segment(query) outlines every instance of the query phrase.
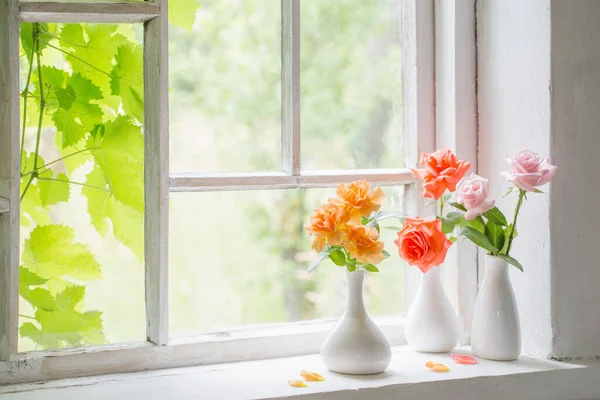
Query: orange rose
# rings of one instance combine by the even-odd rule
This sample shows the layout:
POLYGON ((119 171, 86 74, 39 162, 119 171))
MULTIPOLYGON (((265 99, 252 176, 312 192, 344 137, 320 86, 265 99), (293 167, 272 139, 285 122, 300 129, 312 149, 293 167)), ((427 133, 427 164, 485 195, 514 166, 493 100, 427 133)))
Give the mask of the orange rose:
POLYGON ((400 257, 410 265, 417 266, 424 273, 428 272, 432 267, 439 266, 445 259, 448 248, 453 244, 441 231, 442 223, 441 219, 423 219, 418 218, 406 218, 403 228, 398 233, 398 238, 394 241, 398 247, 400 257))
POLYGON ((382 253, 384 249, 384 243, 379 240, 379 233, 375 227, 363 225, 351 225, 348 226, 347 236, 342 245, 350 255, 350 257, 362 264, 371 264, 375 265, 382 261, 385 257, 382 253))
POLYGON ((422 153, 420 163, 426 168, 422 169, 411 169, 415 176, 424 181, 423 187, 424 191, 423 196, 429 198, 439 199, 447 189, 451 192, 456 191, 456 186, 466 173, 470 167, 472 163, 458 159, 450 149, 442 149, 432 153, 422 153))
POLYGON ((330 246, 340 245, 344 234, 345 229, 350 217, 348 211, 342 207, 329 203, 316 209, 310 218, 310 222, 304 225, 305 228, 309 234, 314 236, 312 246, 315 251, 321 252, 327 244, 330 246))
POLYGON ((367 217, 373 212, 379 210, 385 196, 381 188, 377 188, 373 191, 370 185, 365 179, 348 184, 340 184, 337 188, 336 195, 337 193, 338 198, 330 199, 330 202, 344 207, 349 210, 351 217, 362 216, 367 217))

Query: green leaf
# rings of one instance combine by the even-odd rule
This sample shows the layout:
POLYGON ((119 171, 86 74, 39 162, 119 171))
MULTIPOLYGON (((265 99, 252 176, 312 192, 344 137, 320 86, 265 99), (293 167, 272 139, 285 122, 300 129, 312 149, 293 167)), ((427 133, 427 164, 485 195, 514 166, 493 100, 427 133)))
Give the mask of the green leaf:
POLYGON ((497 255, 506 261, 510 264, 516 267, 522 272, 523 272, 523 267, 520 263, 519 261, 508 255, 500 254, 502 255, 497 255))
MULTIPOLYGON (((41 203, 43 206, 53 205, 62 202, 66 202, 69 200, 70 190, 70 185, 66 182, 68 178, 65 174, 60 173, 52 180, 41 180, 37 181, 36 186, 38 187, 41 203)), ((49 171, 50 176, 53 175, 49 171)))
POLYGON ((346 268, 349 270, 347 271, 353 272, 355 271, 357 267, 355 261, 353 260, 351 261, 346 263, 346 268))
MULTIPOLYGON (((21 44, 29 62, 31 62, 32 58, 33 50, 33 23, 20 23, 20 34, 21 44)), ((48 35, 43 33, 48 31, 48 25, 45 23, 36 23, 40 28, 39 34, 43 40, 39 40, 39 50, 43 52, 43 49, 47 47, 46 43, 48 40, 48 35)))
POLYGON ((47 289, 39 288, 31 289, 21 284, 19 292, 20 296, 28 302, 33 306, 41 309, 50 311, 58 309, 55 299, 47 289))
POLYGON ((76 305, 83 300, 85 293, 85 286, 77 285, 71 285, 61 292, 56 295, 56 304, 60 310, 75 310, 76 305))
POLYGON ((101 169, 110 190, 115 199, 139 212, 144 212, 143 159, 143 138, 140 126, 134 125, 130 119, 124 116, 118 116, 115 120, 105 124, 105 132, 103 137, 90 138, 87 148, 98 147, 93 153, 94 160, 101 169))
POLYGON ((464 217, 462 213, 454 212, 449 212, 446 217, 442 217, 442 231, 444 234, 448 234, 453 232, 455 228, 456 225, 462 222, 464 217))
POLYGON ((178 27, 182 28, 191 33, 196 17, 196 13, 200 7, 200 6, 197 0, 170 0, 168 3, 168 8, 169 22, 178 27))
POLYGON ((503 226, 507 226, 508 224, 506 218, 502 212, 496 207, 495 207, 490 210, 484 213, 483 215, 490 221, 491 221, 497 225, 503 226))
POLYGON ((374 265, 370 264, 366 264, 362 266, 364 269, 370 272, 379 272, 379 269, 374 265))
POLYGON ((346 256, 343 250, 337 249, 329 253, 329 257, 333 263, 339 266, 344 266, 346 263, 346 256))
POLYGON ((21 325, 20 330, 20 336, 23 338, 28 338, 42 348, 45 349, 57 348, 61 346, 60 340, 51 335, 47 335, 39 329, 31 322, 26 322, 21 325))
POLYGON ((536 193, 543 194, 545 193, 541 190, 537 188, 534 188, 533 192, 536 193))
POLYGON ((48 280, 43 278, 32 272, 27 268, 23 266, 20 266, 19 275, 19 284, 26 287, 33 286, 37 286, 45 284, 48 280))
MULTIPOLYGON (((69 74, 65 71, 53 67, 43 66, 41 70, 49 105, 54 104, 52 118, 57 130, 62 136, 62 148, 76 144, 85 137, 86 132, 91 131, 96 125, 101 123, 104 115, 103 111, 98 104, 92 102, 103 98, 100 88, 79 73, 69 74)), ((37 87, 36 93, 39 97, 39 83, 36 78, 34 82, 37 87)))
POLYGON ((326 249, 318 253, 318 257, 312 262, 308 269, 309 273, 313 271, 323 260, 329 256, 331 249, 326 249))
POLYGON ((477 230, 469 226, 464 226, 462 230, 461 234, 465 236, 474 243, 479 246, 487 250, 493 254, 496 254, 498 251, 484 234, 477 230))
POLYGON ((105 103, 110 105, 116 112, 121 104, 118 98, 109 99, 110 93, 110 73, 113 68, 113 59, 119 47, 128 42, 126 37, 117 33, 118 25, 114 24, 63 24, 60 34, 59 47, 71 54, 65 57, 70 64, 74 73, 78 72, 82 74, 100 88, 105 98, 105 103))
POLYGON ((370 221, 370 219, 364 216, 362 216, 361 220, 361 224, 363 225, 367 225, 370 221))
POLYGON ((485 234, 492 244, 496 249, 502 249, 504 244, 505 238, 505 234, 503 228, 500 226, 495 224, 492 220, 488 220, 485 229, 485 234))
MULTIPOLYGON (((500 251, 499 254, 506 254, 506 253, 508 249, 510 232, 511 232, 512 224, 510 225, 504 229, 505 239, 503 246, 500 251)), ((518 235, 517 229, 515 228, 513 235, 513 241, 518 235)))
POLYGON ((451 206, 462 211, 467 211, 465 207, 462 205, 456 202, 454 202, 450 203, 451 206))
POLYGON ((383 250, 382 253, 385 258, 389 258, 391 256, 389 252, 385 250, 383 250))
POLYGON ((471 220, 467 220, 465 219, 461 220, 461 227, 469 227, 474 229, 478 231, 483 234, 485 234, 485 223, 482 217, 478 215, 475 219, 471 220))
POLYGON ((74 243, 74 233, 72 228, 62 225, 46 225, 37 227, 31 231, 30 236, 25 242, 22 257, 23 265, 44 279, 61 278, 66 276, 85 281, 101 278, 101 268, 95 258, 86 245, 74 243))
POLYGON ((454 236, 450 236, 448 239, 453 243, 457 242, 458 240, 458 238, 454 236))
POLYGON ((121 96, 124 111, 131 114, 137 118, 140 123, 144 121, 143 82, 143 75, 139 72, 143 70, 142 50, 141 46, 130 43, 119 46, 115 59, 116 63, 111 72, 111 94, 121 96))
POLYGON ((141 262, 143 260, 144 246, 144 214, 118 201, 110 192, 104 175, 100 167, 95 166, 91 173, 87 175, 85 183, 92 187, 83 187, 81 193, 87 198, 88 208, 92 224, 101 235, 105 236, 112 225, 114 237, 130 248, 141 262), (100 190, 96 188, 107 189, 105 190, 100 190))

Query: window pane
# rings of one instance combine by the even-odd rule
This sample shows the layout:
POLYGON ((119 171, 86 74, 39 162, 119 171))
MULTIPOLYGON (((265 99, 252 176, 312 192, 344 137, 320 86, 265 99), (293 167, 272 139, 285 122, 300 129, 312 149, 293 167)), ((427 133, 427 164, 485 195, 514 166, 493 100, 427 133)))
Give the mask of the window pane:
POLYGON ((310 0, 301 3, 301 98, 302 154, 303 170, 402 167, 402 108, 400 10, 400 0, 342 0, 338 1, 310 0))
POLYGON ((280 0, 207 0, 198 5, 190 6, 178 12, 196 16, 194 24, 171 24, 169 41, 170 53, 170 104, 171 172, 237 172, 271 170, 280 170, 280 118, 281 112, 280 7, 280 0))
POLYGON ((21 24, 21 114, 24 122, 21 170, 21 208, 20 335, 19 350, 24 351, 128 341, 145 340, 143 241, 143 86, 141 26, 93 24, 21 24))
MULTIPOLYGON (((246 325, 307 320, 340 316, 344 308, 346 278, 344 269, 326 260, 309 275, 306 268, 317 255, 310 250, 310 241, 303 227, 312 211, 334 194, 334 189, 247 191, 171 194, 170 235, 170 317, 172 335, 179 336, 195 333, 222 332, 246 325)), ((373 315, 388 315, 400 313, 403 309, 403 262, 397 257, 393 256, 379 264, 381 273, 369 274, 365 284, 367 310, 373 315)), ((401 209, 404 201, 404 187, 385 188, 386 196, 385 209, 401 209)), ((382 228, 382 234, 388 251, 394 253, 395 230, 382 228)), ((381 222, 383 226, 400 224, 392 219, 381 222)))

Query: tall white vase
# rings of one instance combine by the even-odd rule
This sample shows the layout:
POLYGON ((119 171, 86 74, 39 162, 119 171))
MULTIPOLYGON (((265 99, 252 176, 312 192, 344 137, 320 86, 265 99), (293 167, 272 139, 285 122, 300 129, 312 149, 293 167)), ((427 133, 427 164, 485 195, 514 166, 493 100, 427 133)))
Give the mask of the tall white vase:
POLYGON ((439 267, 435 267, 422 275, 420 285, 408 313, 405 325, 405 334, 408 345, 416 351, 436 353, 448 352, 456 347, 458 340, 458 319, 442 287, 439 272, 439 267))
POLYGON ((509 264, 499 257, 487 255, 485 276, 477 298, 474 311, 471 338, 471 343, 474 354, 479 357, 492 360, 507 361, 517 359, 521 351, 520 325, 514 292, 508 274, 509 264))
POLYGON ((365 309, 363 299, 363 290, 364 270, 357 270, 353 272, 347 272, 348 280, 348 292, 347 307, 345 312, 339 321, 325 339, 321 348, 321 356, 327 368, 334 372, 361 375, 381 373, 389 366, 391 359, 391 351, 387 340, 368 315, 365 309))

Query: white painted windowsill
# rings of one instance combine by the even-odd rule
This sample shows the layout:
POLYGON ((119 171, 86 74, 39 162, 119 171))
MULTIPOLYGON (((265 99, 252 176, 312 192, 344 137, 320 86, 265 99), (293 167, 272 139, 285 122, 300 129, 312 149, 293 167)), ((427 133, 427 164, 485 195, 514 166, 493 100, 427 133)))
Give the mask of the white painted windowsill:
MULTIPOLYGON (((514 362, 496 362, 480 360, 480 364, 471 366, 454 364, 448 354, 420 354, 402 346, 394 348, 392 362, 386 373, 369 376, 351 376, 332 373, 325 369, 318 355, 165 370, 62 380, 43 383, 0 387, 0 399, 5 400, 60 400, 83 399, 88 400, 195 399, 225 400, 246 399, 360 399, 378 400, 383 399, 484 399, 488 400, 501 399, 600 399, 600 360, 572 363, 556 362, 523 357, 514 362), (325 382, 308 383, 307 388, 291 388, 286 381, 300 378, 299 373, 302 368, 321 373, 327 378, 325 382), (436 373, 426 370, 425 363, 429 360, 446 364, 451 370, 446 373, 436 373)), ((470 354, 468 347, 455 351, 460 354, 470 354)))

